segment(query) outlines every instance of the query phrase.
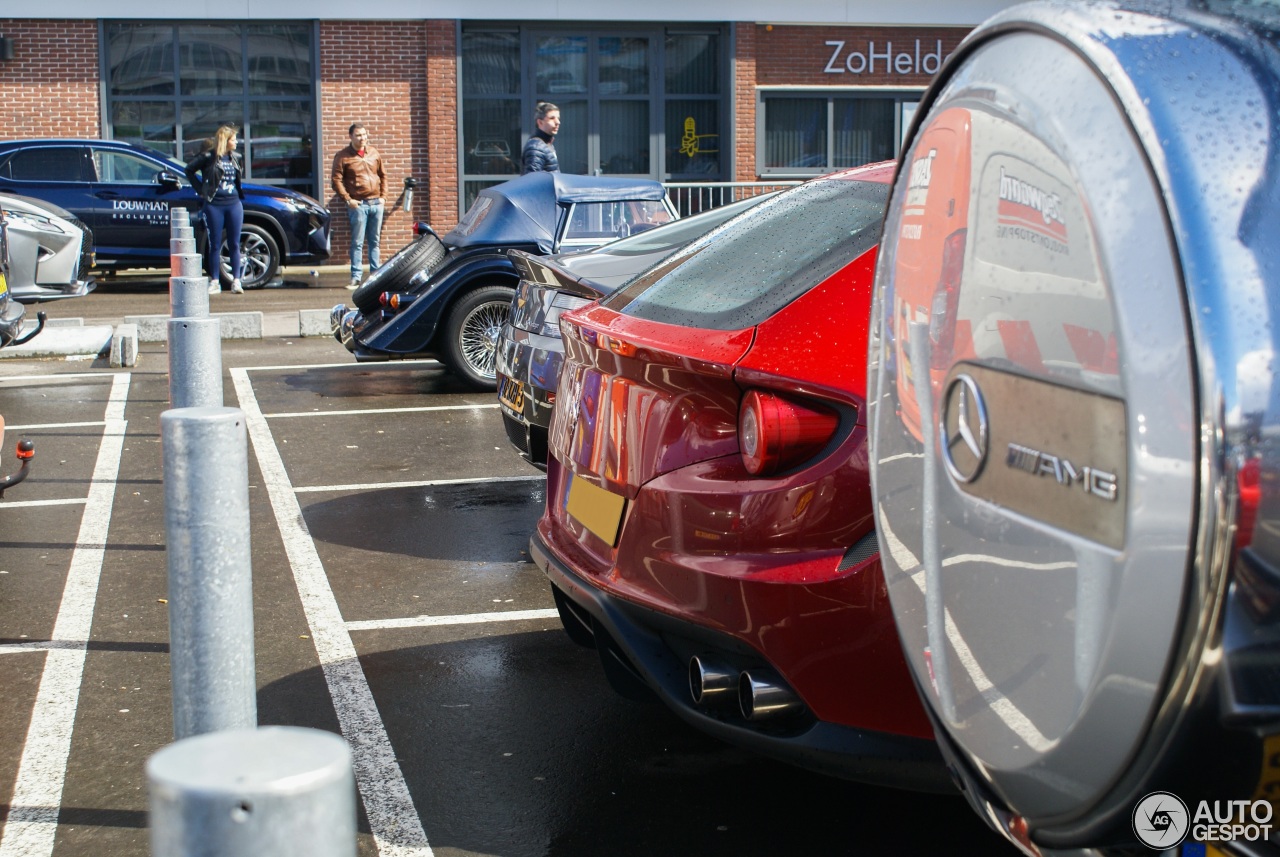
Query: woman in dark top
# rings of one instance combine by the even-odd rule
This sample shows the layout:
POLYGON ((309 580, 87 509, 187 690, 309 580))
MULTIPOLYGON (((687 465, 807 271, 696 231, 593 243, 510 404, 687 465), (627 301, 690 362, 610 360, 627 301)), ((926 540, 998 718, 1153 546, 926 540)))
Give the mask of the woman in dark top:
POLYGON ((244 293, 241 281, 242 263, 239 237, 243 226, 243 212, 242 165, 237 151, 237 129, 231 125, 222 125, 207 143, 206 148, 186 165, 185 174, 204 202, 202 213, 208 234, 207 259, 210 281, 209 292, 213 294, 221 292, 220 273, 220 251, 225 233, 230 253, 232 277, 231 292, 237 294, 244 293))

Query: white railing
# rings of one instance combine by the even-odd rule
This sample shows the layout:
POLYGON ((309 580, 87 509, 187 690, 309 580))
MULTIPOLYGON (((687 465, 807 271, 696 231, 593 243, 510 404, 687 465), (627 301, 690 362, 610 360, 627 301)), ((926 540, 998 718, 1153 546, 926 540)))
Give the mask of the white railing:
POLYGON ((773 182, 663 182, 673 204, 682 217, 707 210, 746 198, 783 189, 797 185, 800 181, 777 181, 773 182))

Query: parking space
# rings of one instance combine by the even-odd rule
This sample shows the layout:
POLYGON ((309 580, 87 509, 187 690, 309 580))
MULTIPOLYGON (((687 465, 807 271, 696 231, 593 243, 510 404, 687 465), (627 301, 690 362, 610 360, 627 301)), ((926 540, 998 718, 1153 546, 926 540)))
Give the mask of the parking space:
MULTIPOLYGON (((360 795, 361 855, 675 855, 854 854, 1011 853, 956 796, 913 795, 828 779, 727 746, 691 730, 659 704, 623 700, 608 687, 595 652, 575 646, 560 629, 546 580, 528 558, 528 536, 542 510, 544 479, 509 447, 493 397, 464 390, 431 361, 365 365, 335 362, 334 342, 225 344, 226 402, 245 411, 250 443, 250 492, 260 722, 339 730, 353 746, 360 795)), ((0 411, 17 431, 6 431, 3 472, 13 470, 12 446, 21 432, 38 444, 34 475, 0 501, 0 725, 20 740, 0 743, 0 800, 8 809, 0 836, 0 855, 147 855, 144 761, 171 738, 159 415, 168 401, 162 348, 126 374, 43 362, 0 375, 0 411)))

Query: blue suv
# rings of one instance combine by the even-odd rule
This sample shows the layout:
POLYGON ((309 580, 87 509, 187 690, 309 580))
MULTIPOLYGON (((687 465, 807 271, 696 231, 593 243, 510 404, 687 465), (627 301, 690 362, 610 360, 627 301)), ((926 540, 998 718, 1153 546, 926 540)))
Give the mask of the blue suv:
MULTIPOLYGON (((183 166, 149 149, 118 141, 74 139, 0 141, 0 193, 20 194, 51 202, 69 211, 89 226, 95 238, 98 267, 109 271, 129 268, 168 267, 170 209, 177 205, 197 212, 200 200, 183 175, 183 166)), ((283 264, 313 264, 329 258, 329 212, 315 199, 284 188, 244 183, 244 227, 240 238, 244 263, 242 282, 245 288, 263 287, 283 264)), ((229 260, 223 247, 223 282, 230 283, 229 260)))

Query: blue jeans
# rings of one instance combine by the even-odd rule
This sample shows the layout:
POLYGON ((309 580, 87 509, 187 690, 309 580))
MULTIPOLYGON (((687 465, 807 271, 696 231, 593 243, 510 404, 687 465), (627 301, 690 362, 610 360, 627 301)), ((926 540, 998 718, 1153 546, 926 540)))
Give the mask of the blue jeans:
POLYGON ((220 253, 225 234, 226 242, 229 252, 233 279, 240 279, 242 270, 240 239, 243 226, 243 204, 237 199, 225 204, 210 202, 204 206, 202 212, 208 234, 208 255, 207 262, 211 284, 217 284, 220 280, 220 253))
POLYGON ((362 273, 362 258, 366 239, 369 246, 370 273, 381 265, 380 252, 380 234, 385 207, 378 201, 360 201, 359 205, 354 207, 348 206, 347 211, 351 234, 350 253, 350 268, 352 280, 360 280, 362 273))

